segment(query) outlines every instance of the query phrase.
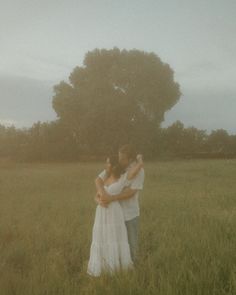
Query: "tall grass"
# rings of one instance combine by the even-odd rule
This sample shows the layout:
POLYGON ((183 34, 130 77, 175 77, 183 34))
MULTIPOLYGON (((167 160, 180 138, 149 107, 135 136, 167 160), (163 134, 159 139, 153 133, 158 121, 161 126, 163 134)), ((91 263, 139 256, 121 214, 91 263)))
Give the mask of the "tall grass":
POLYGON ((94 178, 103 167, 103 163, 10 164, 0 167, 0 295, 21 295, 100 294, 120 294, 199 295, 206 294, 213 295, 236 294, 236 160, 185 160, 187 161, 155 162, 145 164, 145 184, 140 196, 140 232, 139 263, 135 271, 121 272, 113 276, 105 275, 98 278, 89 277, 86 272, 92 235, 92 230, 96 205, 94 201, 94 178))

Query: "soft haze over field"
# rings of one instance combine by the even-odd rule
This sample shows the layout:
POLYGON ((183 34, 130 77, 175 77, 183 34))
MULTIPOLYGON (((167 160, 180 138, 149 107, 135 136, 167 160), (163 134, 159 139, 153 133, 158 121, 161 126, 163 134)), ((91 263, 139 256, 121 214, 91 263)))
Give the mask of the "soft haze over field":
POLYGON ((67 80, 70 73, 76 65, 82 65, 83 59, 86 52, 95 48, 103 48, 110 49, 116 46, 122 49, 137 49, 154 52, 174 69, 176 81, 180 83, 183 95, 178 103, 166 115, 166 120, 162 126, 166 126, 179 119, 187 126, 193 125, 198 128, 210 130, 224 127, 229 133, 236 133, 235 121, 236 97, 235 79, 236 75, 236 41, 235 37, 236 27, 235 15, 236 11, 236 2, 232 0, 223 1, 215 0, 196 1, 190 0, 161 1, 155 0, 131 1, 110 1, 106 0, 92 1, 67 0, 35 1, 30 0, 12 1, 0 0, 1 7, 0 14, 0 41, 1 45, 0 54, 0 122, 6 124, 13 123, 18 127, 29 126, 36 121, 54 120, 56 115, 52 108, 51 103, 53 92, 51 88, 61 80, 67 80))
POLYGON ((235 181, 236 167, 236 160, 197 160, 145 162, 145 182, 139 198, 140 203, 139 262, 135 272, 122 273, 117 276, 102 277, 98 279, 91 278, 86 273, 89 256, 96 205, 94 201, 94 176, 98 174, 103 166, 103 162, 85 163, 6 163, 0 165, 1 200, 0 213, 0 250, 0 285, 1 295, 40 295, 44 294, 57 295, 106 295, 110 294, 161 295, 236 295, 235 253, 236 235, 236 185, 235 181))

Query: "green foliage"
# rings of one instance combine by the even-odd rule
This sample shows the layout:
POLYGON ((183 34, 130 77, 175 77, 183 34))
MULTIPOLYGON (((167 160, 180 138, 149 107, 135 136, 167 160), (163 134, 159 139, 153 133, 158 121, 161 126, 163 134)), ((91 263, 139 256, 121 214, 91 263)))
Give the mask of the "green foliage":
MULTIPOLYGON (((60 119, 50 122, 40 122, 34 123, 32 127, 28 129, 16 129, 14 126, 10 127, 0 126, 0 158, 5 159, 9 158, 15 161, 68 161, 105 159, 108 153, 109 147, 99 150, 91 150, 87 144, 81 144, 75 131, 74 131, 60 119)), ((138 145, 139 149, 144 155, 146 160, 150 160, 164 158, 184 158, 186 157, 191 158, 195 157, 206 158, 214 157, 223 158, 231 158, 236 157, 236 135, 228 135, 227 131, 220 129, 214 130, 208 135, 205 130, 200 130, 194 127, 184 127, 183 122, 177 121, 166 128, 157 128, 154 133, 151 125, 140 126, 143 133, 142 142, 138 145)), ((140 133, 133 133, 138 137, 140 133)))
POLYGON ((179 84, 174 81, 174 72, 168 64, 163 62, 154 52, 149 53, 135 49, 131 50, 121 50, 116 47, 110 50, 102 49, 95 49, 86 53, 82 66, 76 66, 69 76, 69 82, 62 81, 54 86, 54 94, 52 100, 52 106, 58 116, 57 120, 49 122, 36 122, 30 128, 18 129, 13 126, 7 127, 0 125, 0 158, 18 161, 72 161, 86 159, 103 159, 111 152, 116 152, 121 144, 132 143, 136 145, 138 151, 144 155, 145 159, 198 157, 202 158, 217 157, 236 157, 236 135, 230 135, 223 129, 213 130, 208 136, 205 130, 200 130, 192 126, 185 128, 183 123, 179 119, 167 128, 160 127, 166 111, 171 109, 178 101, 181 94, 179 84))
POLYGON ((119 145, 125 142, 132 142, 141 146, 144 138, 148 136, 148 141, 152 141, 156 130, 164 118, 164 113, 175 105, 179 99, 180 95, 179 84, 174 81, 173 71, 168 64, 162 62, 156 54, 133 49, 129 51, 125 50, 120 50, 116 47, 111 50, 101 49, 96 49, 86 54, 83 67, 76 66, 69 77, 69 83, 62 81, 54 87, 55 94, 53 98, 52 106, 62 121, 67 123, 70 129, 74 131, 79 139, 80 144, 86 144, 91 153, 102 153, 106 152, 110 149, 117 149, 119 145))
POLYGON ((168 127, 162 130, 162 142, 164 146, 164 150, 167 152, 178 155, 182 155, 186 153, 192 154, 195 153, 204 151, 205 143, 208 137, 207 136, 206 130, 200 130, 192 126, 192 127, 185 128, 181 121, 178 120, 168 127))

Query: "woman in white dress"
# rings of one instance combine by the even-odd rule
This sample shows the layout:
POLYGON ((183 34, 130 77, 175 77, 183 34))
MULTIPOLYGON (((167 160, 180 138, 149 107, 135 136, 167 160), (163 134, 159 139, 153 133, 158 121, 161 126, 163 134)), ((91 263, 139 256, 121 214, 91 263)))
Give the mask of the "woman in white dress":
MULTIPOLYGON (((92 232, 92 241, 90 249, 90 257, 88 263, 87 273, 92 276, 100 276, 102 272, 110 273, 111 274, 122 269, 132 269, 133 267, 128 240, 127 231, 122 208, 119 201, 112 201, 106 208, 98 204, 96 208, 95 219, 92 232)), ((141 155, 137 157, 138 160, 136 165, 126 173, 120 165, 117 156, 111 156, 107 158, 106 169, 108 176, 104 182, 104 189, 111 195, 118 194, 122 191, 124 187, 129 185, 130 180, 137 175, 143 164, 141 155)))

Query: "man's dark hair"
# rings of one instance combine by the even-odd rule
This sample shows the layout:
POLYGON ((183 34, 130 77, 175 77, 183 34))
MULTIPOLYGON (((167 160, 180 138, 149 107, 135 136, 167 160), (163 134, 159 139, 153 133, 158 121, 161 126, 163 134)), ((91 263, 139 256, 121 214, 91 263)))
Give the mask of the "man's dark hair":
POLYGON ((135 160, 137 155, 137 151, 134 145, 132 144, 126 144, 124 145, 119 148, 119 152, 123 154, 126 154, 129 159, 134 160, 135 160))

